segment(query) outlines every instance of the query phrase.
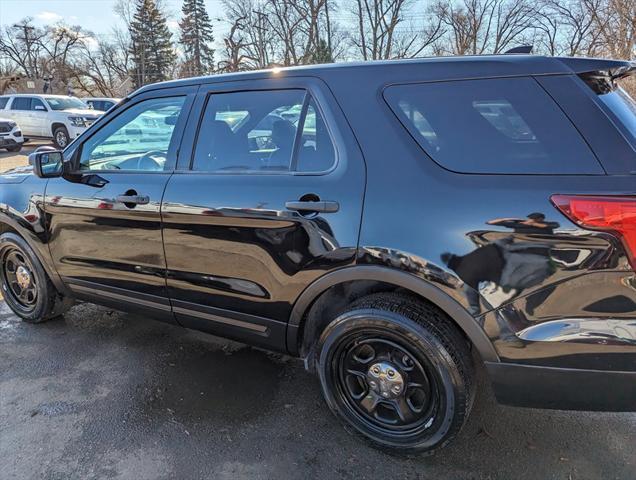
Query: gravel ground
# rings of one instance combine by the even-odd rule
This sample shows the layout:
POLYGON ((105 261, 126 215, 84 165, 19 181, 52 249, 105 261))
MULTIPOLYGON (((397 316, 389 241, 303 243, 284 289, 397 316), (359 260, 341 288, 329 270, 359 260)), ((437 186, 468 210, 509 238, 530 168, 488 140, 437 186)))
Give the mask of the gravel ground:
POLYGON ((473 415, 457 440, 435 456, 424 458, 401 458, 377 452, 340 425, 328 411, 321 398, 316 378, 305 372, 299 361, 184 329, 89 304, 76 305, 65 318, 38 325, 23 324, 0 301, 0 454, 3 479, 82 479, 299 478, 568 479, 632 479, 636 477, 636 414, 586 413, 532 410, 497 406, 482 375, 473 415))

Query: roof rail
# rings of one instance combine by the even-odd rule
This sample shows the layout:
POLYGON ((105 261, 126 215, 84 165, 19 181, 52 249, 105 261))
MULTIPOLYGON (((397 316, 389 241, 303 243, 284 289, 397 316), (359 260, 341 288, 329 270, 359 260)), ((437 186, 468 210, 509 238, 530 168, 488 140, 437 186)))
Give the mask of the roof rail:
POLYGON ((524 46, 520 46, 512 48, 503 53, 505 54, 528 54, 532 53, 533 47, 533 45, 522 45, 524 46))

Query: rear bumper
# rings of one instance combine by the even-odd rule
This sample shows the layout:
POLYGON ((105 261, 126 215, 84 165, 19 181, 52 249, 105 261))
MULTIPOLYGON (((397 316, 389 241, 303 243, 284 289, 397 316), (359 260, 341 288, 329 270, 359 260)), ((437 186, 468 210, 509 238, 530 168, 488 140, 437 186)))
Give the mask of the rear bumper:
POLYGON ((626 371, 607 371, 533 366, 509 363, 500 363, 486 362, 486 367, 491 379, 495 395, 499 403, 516 406, 552 409, 598 411, 636 411, 636 372, 626 371))

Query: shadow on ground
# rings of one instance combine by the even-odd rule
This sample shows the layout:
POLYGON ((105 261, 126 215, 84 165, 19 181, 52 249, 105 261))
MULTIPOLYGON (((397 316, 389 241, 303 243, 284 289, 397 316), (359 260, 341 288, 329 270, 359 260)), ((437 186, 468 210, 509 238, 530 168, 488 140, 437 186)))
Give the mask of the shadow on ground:
POLYGON ((86 304, 75 306, 65 319, 38 325, 23 324, 0 303, 0 454, 3 478, 89 479, 94 478, 229 478, 313 478, 558 479, 635 478, 636 414, 615 414, 545 411, 497 406, 482 375, 479 394, 469 423, 455 442, 432 458, 399 458, 376 451, 338 424, 322 401, 317 381, 295 360, 172 326, 86 304))

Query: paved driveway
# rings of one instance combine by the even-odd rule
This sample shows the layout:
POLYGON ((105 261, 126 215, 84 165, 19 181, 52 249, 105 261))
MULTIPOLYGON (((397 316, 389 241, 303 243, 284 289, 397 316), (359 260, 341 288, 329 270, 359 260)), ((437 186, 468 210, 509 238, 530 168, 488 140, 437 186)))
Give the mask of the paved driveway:
POLYGON ((22 150, 18 153, 13 153, 0 149, 0 173, 16 167, 28 164, 28 155, 36 148, 43 145, 52 145, 51 143, 43 141, 30 141, 23 146, 22 150))
POLYGON ((338 424, 324 406, 316 379, 307 373, 298 361, 165 324, 87 304, 75 306, 65 319, 34 326, 22 323, 0 301, 0 477, 10 479, 128 478, 132 479, 195 478, 332 479, 336 478, 533 479, 636 479, 636 414, 579 413, 509 408, 496 405, 483 378, 472 417, 457 441, 432 458, 398 458, 375 451, 338 424))

